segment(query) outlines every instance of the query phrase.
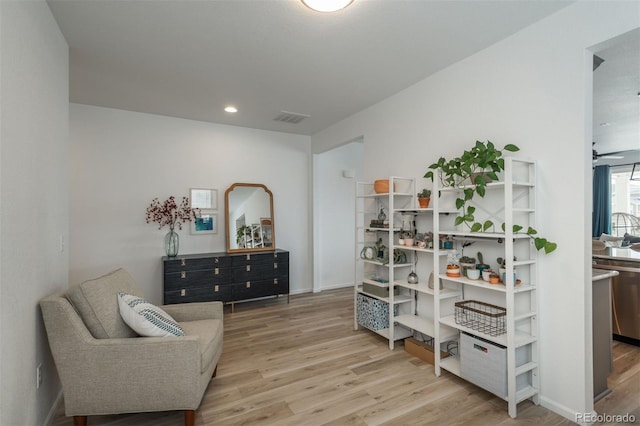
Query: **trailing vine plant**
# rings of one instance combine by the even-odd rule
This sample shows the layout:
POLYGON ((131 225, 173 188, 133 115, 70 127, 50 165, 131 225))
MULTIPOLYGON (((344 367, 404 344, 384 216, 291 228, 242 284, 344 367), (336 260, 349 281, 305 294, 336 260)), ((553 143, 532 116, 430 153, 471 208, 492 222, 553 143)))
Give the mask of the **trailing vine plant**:
MULTIPOLYGON (((465 150, 461 156, 448 160, 441 156, 436 163, 431 164, 424 177, 434 180, 434 171, 440 170, 439 178, 443 186, 458 188, 462 190, 461 194, 456 200, 456 208, 462 212, 455 220, 455 226, 465 224, 473 232, 486 232, 495 228, 493 221, 489 220, 482 222, 476 221, 474 215, 476 208, 470 203, 476 194, 481 197, 485 196, 487 184, 494 180, 498 180, 498 173, 505 170, 505 162, 503 156, 503 151, 516 152, 520 148, 512 144, 505 145, 502 150, 496 148, 491 141, 484 142, 476 141, 475 145, 469 150, 465 150), (470 181, 473 185, 466 185, 470 181)), ((537 231, 529 225, 525 233, 532 239, 537 250, 544 250, 547 254, 552 252, 557 248, 557 244, 542 237, 537 236, 537 231)), ((525 229, 522 225, 513 224, 513 233, 520 233, 525 229)), ((501 228, 505 232, 505 223, 501 223, 501 228)))

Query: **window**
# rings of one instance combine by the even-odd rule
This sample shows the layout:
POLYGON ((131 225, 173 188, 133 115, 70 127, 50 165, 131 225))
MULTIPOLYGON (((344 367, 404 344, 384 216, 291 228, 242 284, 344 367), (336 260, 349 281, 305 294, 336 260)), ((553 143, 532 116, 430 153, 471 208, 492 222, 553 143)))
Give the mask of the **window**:
POLYGON ((631 174, 631 169, 627 168, 612 169, 611 178, 611 193, 612 235, 622 236, 626 233, 633 235, 640 235, 640 181, 634 181, 630 180, 631 174))

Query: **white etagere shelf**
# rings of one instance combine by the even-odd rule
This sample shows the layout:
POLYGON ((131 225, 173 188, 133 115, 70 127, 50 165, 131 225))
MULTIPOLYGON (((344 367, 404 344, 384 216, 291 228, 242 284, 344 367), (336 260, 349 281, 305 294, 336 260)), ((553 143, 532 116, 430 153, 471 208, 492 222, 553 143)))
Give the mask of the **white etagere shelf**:
MULTIPOLYGON (((536 168, 535 162, 506 157, 503 181, 486 184, 486 192, 502 198, 502 207, 496 210, 495 206, 479 206, 477 211, 481 211, 489 216, 479 221, 490 219, 497 225, 504 222, 504 232, 471 232, 459 226, 453 228, 445 226, 440 227, 438 232, 462 240, 469 238, 475 241, 486 241, 486 245, 493 241, 504 244, 504 259, 514 259, 514 252, 518 252, 518 260, 507 262, 504 284, 489 284, 481 279, 475 280, 464 277, 450 277, 445 274, 439 274, 439 278, 446 282, 459 286, 462 292, 466 289, 475 289, 475 294, 500 295, 501 304, 506 310, 506 329, 503 334, 493 335, 484 333, 456 322, 455 315, 438 313, 436 317, 440 325, 450 327, 504 347, 506 351, 506 360, 507 394, 499 396, 508 402, 508 409, 511 417, 517 417, 517 404, 526 399, 533 399, 534 403, 538 403, 539 377, 538 373, 537 278, 537 251, 533 245, 530 237, 524 233, 513 233, 513 223, 524 226, 535 226, 536 198, 535 194, 536 168), (528 359, 523 365, 516 366, 516 350, 527 349, 528 359), (523 375, 526 383, 525 387, 518 387, 517 382, 523 375), (514 274, 516 268, 518 277, 522 276, 521 284, 516 284, 514 274), (520 298, 524 298, 522 304, 515 303, 520 298)), ((461 368, 459 355, 441 359, 436 355, 435 373, 439 376, 441 368, 464 378, 461 368)), ((454 192, 473 187, 469 185, 462 188, 440 188, 444 192, 454 192)), ((439 344, 443 339, 437 340, 434 344, 439 344)))
MULTIPOLYGON (((507 286, 502 283, 495 284, 491 284, 487 282, 480 279, 473 280, 465 277, 451 277, 441 273, 440 278, 445 280, 462 284, 469 286, 485 289, 487 290, 505 293, 507 292, 507 286)), ((514 292, 515 293, 530 291, 534 291, 537 287, 531 285, 525 284, 519 284, 515 285, 514 292)))
POLYGON ((357 316, 357 295, 359 294, 385 303, 388 308, 389 327, 381 330, 371 330, 388 339, 390 348, 393 348, 394 341, 403 339, 412 335, 412 331, 395 320, 395 311, 399 306, 412 303, 413 299, 409 294, 394 295, 394 286, 364 277, 368 274, 380 275, 387 278, 392 282, 394 270, 412 267, 412 263, 395 263, 393 258, 394 242, 401 228, 394 225, 393 220, 395 213, 394 203, 398 200, 402 200, 405 205, 411 204, 415 191, 414 180, 409 178, 389 177, 389 183, 390 193, 375 193, 374 183, 357 182, 356 187, 356 259, 354 307, 354 328, 361 326, 371 329, 365 324, 359 324, 357 316), (384 260, 379 258, 365 259, 361 258, 362 248, 380 239, 385 242, 386 255, 384 260), (386 227, 370 226, 372 220, 377 218, 381 211, 389 218, 386 227), (364 290, 363 283, 387 290, 387 298, 364 290))
MULTIPOLYGON (((394 284, 396 286, 403 287, 415 291, 433 296, 435 296, 435 292, 434 288, 430 288, 426 282, 419 282, 415 284, 410 283, 401 281, 395 281, 394 284)), ((461 293, 459 291, 450 289, 448 288, 440 289, 439 296, 441 299, 454 298, 458 297, 461 293)))
MULTIPOLYGON (((456 323, 454 315, 450 315, 440 318, 440 323, 447 326, 475 335, 489 341, 505 347, 509 345, 507 334, 495 336, 456 323)), ((527 333, 516 331, 514 334, 514 341, 513 346, 516 348, 535 342, 536 338, 527 333)))
MULTIPOLYGON (((528 234, 512 232, 513 224, 536 227, 536 163, 505 156, 505 170, 500 182, 487 183, 486 192, 493 194, 493 204, 489 206, 478 205, 478 209, 498 226, 504 221, 506 232, 471 232, 462 225, 454 227, 453 218, 461 213, 450 202, 456 193, 475 186, 468 185, 461 188, 441 187, 438 177, 431 182, 420 181, 420 185, 429 186, 432 192, 431 205, 427 208, 420 208, 417 201, 418 179, 389 177, 391 192, 387 194, 375 194, 372 183, 358 183, 356 194, 356 252, 357 256, 355 294, 362 294, 388 304, 389 328, 374 331, 389 340, 389 348, 393 349, 395 341, 420 333, 433 339, 433 348, 448 346, 447 342, 460 341, 460 333, 468 333, 505 348, 506 358, 507 395, 497 395, 508 402, 509 416, 517 417, 517 403, 529 399, 538 404, 539 375, 538 371, 537 252, 528 234), (450 236, 456 245, 469 240, 494 247, 506 259, 512 259, 517 251, 517 260, 506 263, 505 284, 491 284, 480 279, 473 280, 465 277, 449 277, 444 272, 445 259, 452 250, 444 250, 438 243, 441 235, 450 236), (465 290, 494 304, 496 299, 506 311, 506 329, 503 334, 491 335, 457 323, 454 314, 454 302, 465 300, 465 290), (412 216, 422 220, 421 231, 431 231, 434 237, 433 247, 406 246, 398 244, 398 235, 404 224, 400 216, 412 216), (378 259, 359 259, 363 247, 381 238, 388 249, 388 264, 378 259), (388 228, 369 227, 369 220, 375 217, 381 207, 388 214, 388 228), (407 273, 414 270, 418 259, 423 268, 418 283, 408 282, 407 273), (387 298, 364 291, 362 283, 386 289, 387 298), (516 350, 524 350, 529 356, 524 364, 516 366, 516 350), (408 260, 398 264, 394 263, 393 250, 404 252, 408 260), (430 288, 424 275, 425 268, 433 273, 435 284, 430 288), (527 379, 525 387, 521 386, 522 376, 527 379), (440 201, 439 193, 446 198, 449 202, 440 201), (514 277, 515 269, 520 280, 517 284, 514 277), (383 282, 363 276, 383 278, 383 282)), ((436 375, 441 375, 441 368, 464 378, 459 353, 442 359, 437 349, 434 353, 436 375)), ((354 314, 354 327, 358 329, 358 321, 354 314)))

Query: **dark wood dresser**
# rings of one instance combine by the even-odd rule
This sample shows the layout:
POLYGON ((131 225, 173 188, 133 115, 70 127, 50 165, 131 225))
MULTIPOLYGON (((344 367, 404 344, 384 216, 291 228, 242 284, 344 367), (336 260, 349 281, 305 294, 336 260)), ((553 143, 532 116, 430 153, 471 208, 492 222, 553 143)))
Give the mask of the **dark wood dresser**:
POLYGON ((164 303, 169 304, 210 301, 221 301, 232 305, 232 312, 236 302, 270 296, 289 295, 289 252, 278 249, 273 252, 241 253, 228 253, 224 252, 200 254, 180 255, 176 257, 163 257, 164 271, 164 303))

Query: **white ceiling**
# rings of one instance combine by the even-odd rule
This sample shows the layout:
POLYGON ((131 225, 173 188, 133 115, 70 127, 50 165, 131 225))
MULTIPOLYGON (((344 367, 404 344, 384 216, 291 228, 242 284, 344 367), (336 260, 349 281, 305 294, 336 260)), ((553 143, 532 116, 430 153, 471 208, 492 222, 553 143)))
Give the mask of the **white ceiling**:
POLYGON ((96 0, 47 0, 70 47, 70 100, 74 102, 246 127, 307 135, 315 133, 377 102, 567 6, 571 1, 355 0, 351 6, 334 14, 314 13, 297 0, 178 0, 168 1, 96 0), (311 116, 296 124, 274 121, 282 110, 311 116), (240 111, 233 116, 222 110, 226 104, 235 104, 240 111))

